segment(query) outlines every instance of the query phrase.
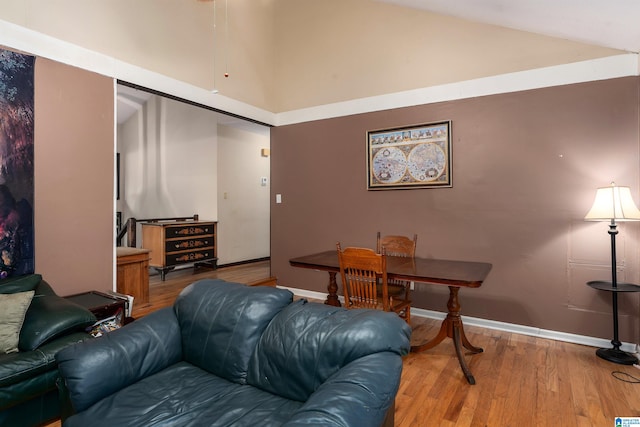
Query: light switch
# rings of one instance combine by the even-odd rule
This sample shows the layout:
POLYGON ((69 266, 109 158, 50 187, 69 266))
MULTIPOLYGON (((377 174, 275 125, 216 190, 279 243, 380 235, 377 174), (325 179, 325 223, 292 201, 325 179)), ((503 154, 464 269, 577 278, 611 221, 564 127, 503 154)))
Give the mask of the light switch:
POLYGON ((276 203, 278 204, 282 203, 282 198, 281 194, 276 194, 276 203))
POLYGON ((268 178, 266 177, 261 177, 261 186, 267 186, 268 180, 268 178))

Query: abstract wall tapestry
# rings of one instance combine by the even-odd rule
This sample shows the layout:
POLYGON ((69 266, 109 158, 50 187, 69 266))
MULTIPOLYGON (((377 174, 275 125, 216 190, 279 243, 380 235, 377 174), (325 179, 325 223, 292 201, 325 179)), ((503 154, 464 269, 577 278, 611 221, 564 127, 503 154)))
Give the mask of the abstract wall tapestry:
POLYGON ((31 273, 34 273, 34 217, 33 213, 34 193, 34 57, 6 50, 0 49, 0 278, 31 273))

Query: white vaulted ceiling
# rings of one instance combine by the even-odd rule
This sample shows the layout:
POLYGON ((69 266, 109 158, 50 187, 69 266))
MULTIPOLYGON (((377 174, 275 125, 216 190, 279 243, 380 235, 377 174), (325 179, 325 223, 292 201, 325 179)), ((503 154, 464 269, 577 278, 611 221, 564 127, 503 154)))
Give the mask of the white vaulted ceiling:
POLYGON ((574 41, 623 50, 636 53, 640 52, 640 0, 376 0, 381 2, 419 9, 440 14, 448 15, 472 21, 484 23, 556 37, 574 41))

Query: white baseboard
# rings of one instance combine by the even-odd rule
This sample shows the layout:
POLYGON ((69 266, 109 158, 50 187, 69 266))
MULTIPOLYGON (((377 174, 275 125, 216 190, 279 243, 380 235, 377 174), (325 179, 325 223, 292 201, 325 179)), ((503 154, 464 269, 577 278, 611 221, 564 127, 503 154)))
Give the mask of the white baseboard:
MULTIPOLYGON (((292 292, 295 296, 301 297, 318 300, 324 301, 328 295, 325 293, 319 292, 302 289, 287 287, 277 285, 277 288, 286 289, 292 292)), ((339 296, 340 301, 343 302, 344 301, 342 296, 339 296)))
MULTIPOLYGON (((474 326, 490 329, 547 339, 590 346, 596 348, 611 348, 611 344, 610 340, 581 335, 574 334, 503 322, 467 316, 461 316, 465 325, 474 326)), ((294 295, 305 298, 321 300, 326 300, 326 293, 312 291, 301 289, 278 286, 278 288, 287 289, 294 293, 294 295)), ((437 311, 423 309, 412 307, 411 312, 412 316, 441 320, 446 317, 446 313, 437 311)), ((633 343, 622 342, 621 350, 631 353, 636 353, 636 345, 633 343)), ((340 301, 343 302, 343 297, 339 296, 340 301)))

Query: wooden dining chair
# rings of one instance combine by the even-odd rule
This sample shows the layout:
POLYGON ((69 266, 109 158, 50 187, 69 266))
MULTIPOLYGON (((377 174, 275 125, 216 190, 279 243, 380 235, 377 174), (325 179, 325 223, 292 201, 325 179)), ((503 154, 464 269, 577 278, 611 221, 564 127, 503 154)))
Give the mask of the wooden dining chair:
POLYGON ((378 254, 371 249, 364 248, 348 247, 343 250, 338 242, 337 249, 340 267, 340 271, 346 307, 350 309, 359 308, 380 309, 384 311, 391 311, 395 312, 408 323, 410 322, 410 311, 411 301, 401 297, 395 297, 389 293, 385 254, 378 254))
POLYGON ((409 237, 403 236, 390 235, 382 237, 380 232, 377 233, 377 252, 382 253, 383 247, 387 256, 411 257, 411 258, 415 257, 415 253, 417 241, 417 234, 414 234, 412 241, 409 237))
MULTIPOLYGON (((414 258, 417 242, 417 234, 414 234, 413 239, 405 236, 389 235, 382 237, 380 232, 377 232, 377 240, 376 249, 377 253, 384 253, 388 256, 414 258)), ((397 298, 401 296, 406 300, 410 300, 411 281, 398 279, 388 279, 388 291, 390 295, 397 298)), ((382 292, 379 286, 378 293, 382 292)))

